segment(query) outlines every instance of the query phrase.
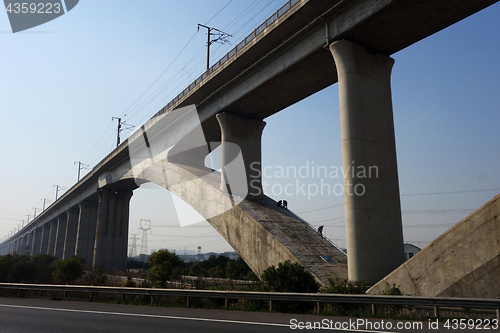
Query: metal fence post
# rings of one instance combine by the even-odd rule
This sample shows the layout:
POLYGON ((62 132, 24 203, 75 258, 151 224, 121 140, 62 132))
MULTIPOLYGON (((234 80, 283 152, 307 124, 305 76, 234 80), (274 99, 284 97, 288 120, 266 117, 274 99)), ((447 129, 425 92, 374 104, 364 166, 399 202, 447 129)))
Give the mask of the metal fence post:
POLYGON ((434 306, 434 317, 439 318, 439 306, 434 306))

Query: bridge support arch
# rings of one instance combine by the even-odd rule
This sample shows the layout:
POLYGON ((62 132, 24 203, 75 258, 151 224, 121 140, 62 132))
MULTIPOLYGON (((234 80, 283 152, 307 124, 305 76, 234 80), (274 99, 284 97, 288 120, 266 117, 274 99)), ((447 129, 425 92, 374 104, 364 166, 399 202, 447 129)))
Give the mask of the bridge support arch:
POLYGON ((394 128, 390 78, 394 60, 386 55, 369 53, 365 48, 345 40, 333 42, 329 47, 334 58, 338 74, 340 108, 343 169, 347 176, 344 179, 344 191, 348 260, 348 275, 350 280, 374 283, 380 280, 404 262, 403 238, 394 128))

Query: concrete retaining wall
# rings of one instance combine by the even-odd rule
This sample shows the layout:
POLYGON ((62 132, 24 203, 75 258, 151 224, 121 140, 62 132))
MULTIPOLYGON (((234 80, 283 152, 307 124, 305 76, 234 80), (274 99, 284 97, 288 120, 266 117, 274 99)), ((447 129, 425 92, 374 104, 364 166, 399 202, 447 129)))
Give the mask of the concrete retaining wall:
POLYGON ((418 296, 468 297, 481 298, 494 298, 500 296, 500 195, 497 196, 446 232, 409 260, 368 290, 367 294, 380 294, 390 286, 397 285, 405 293, 418 296))

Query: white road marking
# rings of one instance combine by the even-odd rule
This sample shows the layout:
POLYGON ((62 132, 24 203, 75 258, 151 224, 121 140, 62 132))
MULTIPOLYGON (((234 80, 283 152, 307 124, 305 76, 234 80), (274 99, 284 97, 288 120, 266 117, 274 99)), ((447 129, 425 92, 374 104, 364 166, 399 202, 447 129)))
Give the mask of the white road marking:
MULTIPOLYGON (((201 321, 216 322, 224 323, 243 324, 267 326, 271 326, 286 327, 290 328, 292 326, 289 324, 267 323, 260 322, 242 321, 219 319, 202 318, 159 315, 140 314, 134 313, 110 312, 103 311, 83 310, 67 309, 42 307, 28 306, 12 305, 0 304, 0 307, 21 308, 39 310, 70 312, 83 313, 98 314, 137 317, 140 317, 183 320, 201 321)), ((326 330, 333 330, 354 332, 371 333, 395 333, 393 332, 378 331, 366 330, 342 329, 329 328, 319 328, 326 330)))

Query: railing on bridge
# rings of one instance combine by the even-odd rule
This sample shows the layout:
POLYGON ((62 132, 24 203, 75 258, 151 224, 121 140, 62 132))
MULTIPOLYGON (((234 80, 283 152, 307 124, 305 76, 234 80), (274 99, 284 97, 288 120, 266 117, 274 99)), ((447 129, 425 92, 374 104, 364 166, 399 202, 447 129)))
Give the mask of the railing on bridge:
POLYGON ((236 55, 243 47, 249 43, 261 33, 270 25, 287 12, 292 6, 296 4, 299 0, 290 0, 274 13, 231 50, 199 77, 195 80, 163 108, 160 112, 167 110, 180 100, 186 94, 193 89, 218 68, 228 60, 236 55))
MULTIPOLYGON (((336 244, 330 239, 327 237, 323 235, 322 237, 329 243, 343 254, 347 257, 347 253, 336 244)), ((292 212, 291 212, 296 218, 312 229, 316 232, 318 232, 316 228, 308 222, 299 216, 292 212)))

